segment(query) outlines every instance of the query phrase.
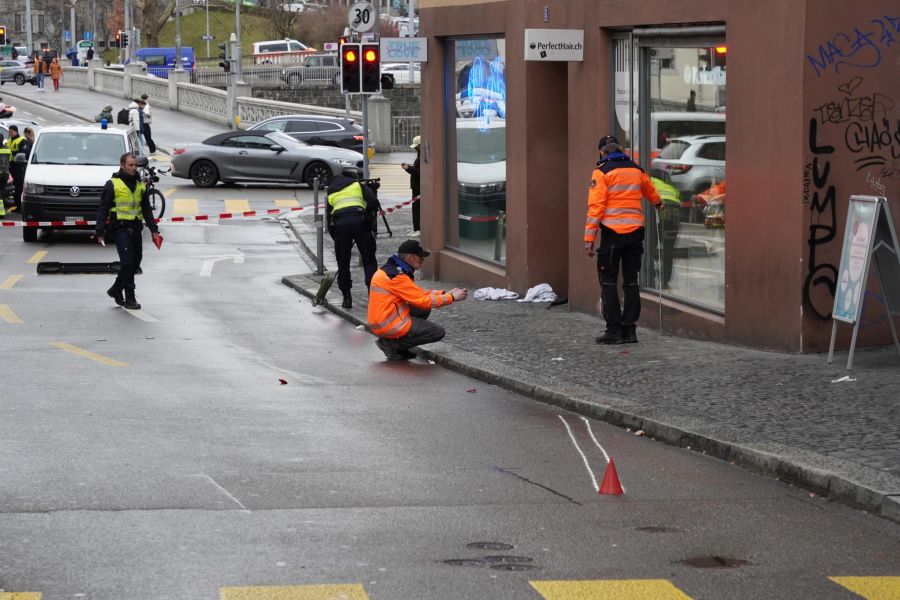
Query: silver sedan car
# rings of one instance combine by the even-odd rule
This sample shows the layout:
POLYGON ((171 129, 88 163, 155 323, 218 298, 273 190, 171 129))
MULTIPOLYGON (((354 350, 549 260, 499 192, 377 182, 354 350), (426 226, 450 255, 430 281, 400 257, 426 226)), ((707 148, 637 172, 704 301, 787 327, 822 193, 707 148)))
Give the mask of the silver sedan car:
POLYGON ((336 176, 344 173, 345 169, 357 169, 360 174, 363 168, 363 156, 356 151, 332 147, 309 145, 280 132, 250 131, 233 131, 212 136, 201 143, 193 143, 176 146, 173 151, 171 176, 189 179, 198 187, 214 187, 217 182, 232 183, 304 183, 312 187, 314 179, 318 177, 321 186, 325 186, 336 176))

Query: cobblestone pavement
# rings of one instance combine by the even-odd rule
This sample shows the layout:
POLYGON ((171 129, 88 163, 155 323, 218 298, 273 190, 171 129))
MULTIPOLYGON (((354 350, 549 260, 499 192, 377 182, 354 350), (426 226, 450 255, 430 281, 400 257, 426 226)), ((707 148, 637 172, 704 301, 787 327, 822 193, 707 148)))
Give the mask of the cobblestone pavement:
MULTIPOLYGON (((827 365, 827 354, 784 354, 662 335, 653 330, 638 329, 640 343, 620 346, 598 346, 593 339, 604 329, 601 317, 569 311, 567 307, 505 301, 478 301, 471 298, 435 312, 431 317, 448 329, 445 341, 425 347, 427 357, 447 367, 530 396, 644 432, 651 437, 695 449, 798 484, 839 501, 900 521, 900 358, 893 346, 857 351, 852 372, 845 371, 847 352, 837 352, 833 365, 827 365)), ((328 309, 357 324, 364 322, 367 302, 362 272, 354 258, 354 309, 340 309, 340 295, 335 285, 329 295, 328 309)), ((321 278, 311 273, 285 276, 284 283, 311 298, 321 278)), ((305 248, 315 248, 314 229, 303 219, 294 220, 294 229, 305 248)), ((404 238, 395 234, 394 238, 379 237, 379 264, 404 238)), ((409 215, 391 214, 393 231, 405 231, 409 215)), ((451 289, 457 282, 419 281, 425 288, 451 289)), ((326 236, 326 271, 335 269, 330 239, 326 236)))

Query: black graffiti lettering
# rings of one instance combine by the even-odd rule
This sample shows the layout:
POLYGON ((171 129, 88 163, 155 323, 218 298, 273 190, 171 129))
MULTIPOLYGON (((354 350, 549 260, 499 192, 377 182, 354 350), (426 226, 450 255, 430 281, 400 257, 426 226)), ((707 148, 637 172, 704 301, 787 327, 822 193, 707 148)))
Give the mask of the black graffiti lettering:
POLYGON ((816 286, 825 285, 831 298, 833 299, 836 291, 836 285, 838 273, 837 269, 834 265, 828 264, 822 264, 810 269, 805 281, 803 289, 803 299, 805 303, 820 321, 828 321, 832 315, 830 309, 827 313, 819 310, 815 305, 811 297, 811 292, 816 286), (826 275, 816 275, 821 271, 827 271, 826 275))
MULTIPOLYGON (((835 186, 827 184, 830 171, 830 162, 824 158, 820 169, 819 156, 814 156, 811 168, 811 176, 813 185, 812 200, 810 206, 810 225, 808 242, 808 273, 805 280, 802 292, 804 302, 816 317, 823 321, 831 318, 831 311, 822 309, 816 305, 812 294, 816 287, 824 285, 829 292, 830 302, 829 306, 833 306, 837 280, 837 268, 829 263, 818 264, 817 253, 820 247, 833 241, 836 236, 836 225, 837 211, 835 186)), ((833 146, 825 145, 819 146, 817 140, 817 120, 812 118, 809 127, 809 149, 815 155, 830 154, 834 152, 833 146)))
POLYGON ((854 122, 849 124, 845 131, 845 145, 852 152, 857 153, 865 151, 872 153, 890 148, 892 155, 900 151, 900 118, 895 123, 894 132, 891 131, 891 122, 887 119, 882 119, 880 124, 876 121, 869 123, 862 123, 854 122))
POLYGON ((830 154, 834 152, 834 147, 828 145, 819 147, 816 140, 817 136, 817 122, 815 118, 810 120, 809 141, 809 149, 814 154, 830 154))
POLYGON ((892 99, 880 93, 876 92, 869 96, 858 98, 847 98, 836 102, 831 101, 815 109, 822 124, 835 123, 843 123, 853 119, 865 121, 872 121, 880 117, 886 117, 896 105, 892 99))
POLYGON ((824 167, 824 172, 820 174, 818 166, 819 162, 817 157, 813 159, 812 173, 814 186, 817 188, 823 188, 827 180, 830 170, 830 163, 826 161, 824 167))

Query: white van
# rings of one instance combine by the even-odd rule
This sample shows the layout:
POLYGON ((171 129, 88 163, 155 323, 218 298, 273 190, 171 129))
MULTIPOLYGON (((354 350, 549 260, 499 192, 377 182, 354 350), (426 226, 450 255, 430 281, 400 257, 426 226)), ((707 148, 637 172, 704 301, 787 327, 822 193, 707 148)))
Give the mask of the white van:
MULTIPOLYGON (((652 112, 650 119, 650 132, 651 158, 657 158, 661 149, 673 138, 698 135, 725 135, 726 117, 725 112, 652 112)), ((629 137, 630 142, 639 139, 638 120, 635 115, 635 131, 629 137)))
POLYGON ((281 40, 272 40, 253 43, 253 53, 252 55, 254 63, 266 64, 270 63, 293 62, 299 61, 301 56, 317 51, 294 39, 285 38, 281 40))

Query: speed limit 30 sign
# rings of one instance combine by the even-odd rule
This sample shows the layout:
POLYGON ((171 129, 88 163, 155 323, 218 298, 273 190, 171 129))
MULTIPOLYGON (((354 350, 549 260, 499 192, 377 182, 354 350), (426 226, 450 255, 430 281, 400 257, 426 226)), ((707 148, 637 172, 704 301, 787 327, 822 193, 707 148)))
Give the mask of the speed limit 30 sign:
POLYGON ((350 28, 357 32, 362 33, 368 32, 374 27, 377 16, 376 9, 372 3, 364 1, 358 1, 351 5, 348 12, 348 24, 350 28))

